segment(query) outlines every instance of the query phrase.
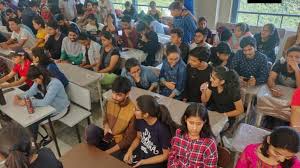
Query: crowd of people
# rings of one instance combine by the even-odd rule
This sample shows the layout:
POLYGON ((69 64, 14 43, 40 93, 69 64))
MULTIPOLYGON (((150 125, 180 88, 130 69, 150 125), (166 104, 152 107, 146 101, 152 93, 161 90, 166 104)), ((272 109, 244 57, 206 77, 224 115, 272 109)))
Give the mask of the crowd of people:
MULTIPOLYGON (((0 1, 1 22, 12 35, 8 38, 0 31, 0 50, 12 50, 7 57, 13 60, 14 66, 9 73, 2 75, 0 79, 0 88, 18 87, 25 92, 13 98, 16 106, 26 106, 25 98, 31 98, 33 107, 53 106, 56 111, 50 118, 57 121, 69 112, 70 102, 65 90, 69 82, 65 75, 59 70, 57 64, 69 64, 104 74, 101 85, 112 90, 112 96, 105 105, 103 126, 87 125, 84 136, 85 142, 98 148, 134 167, 148 168, 209 167, 217 167, 218 155, 216 136, 212 133, 208 115, 210 111, 221 113, 229 118, 228 126, 222 132, 222 136, 236 127, 237 118, 241 117, 245 111, 245 103, 242 97, 241 89, 266 84, 273 97, 280 97, 287 93, 279 89, 278 84, 296 89, 291 102, 291 115, 289 123, 279 124, 261 143, 248 145, 237 162, 236 168, 253 167, 300 167, 300 162, 296 156, 300 149, 300 87, 300 24, 293 44, 286 45, 282 54, 276 52, 280 42, 278 31, 274 24, 270 23, 265 24, 259 33, 251 34, 248 23, 237 23, 233 31, 223 27, 218 28, 215 35, 207 26, 208 20, 203 17, 197 18, 186 8, 181 0, 176 0, 168 6, 172 16, 172 24, 164 25, 162 12, 157 9, 155 1, 150 1, 148 13, 138 14, 133 4, 128 1, 124 3, 125 11, 115 10, 111 0, 87 1, 82 5, 73 0, 59 0, 57 6, 61 10, 54 12, 55 5, 43 0, 39 3, 32 1, 25 2, 15 6, 9 1, 0 1), (181 123, 174 122, 167 107, 163 105, 153 96, 145 95, 138 97, 135 105, 129 96, 132 87, 136 87, 189 103, 182 116, 181 123), (121 53, 132 48, 142 50, 147 56, 143 63, 134 58, 127 59, 123 68, 121 53), (170 35, 170 42, 164 45, 160 43, 158 37, 161 33, 170 35), (163 49, 163 59, 158 63, 155 55, 163 49), (154 72, 152 67, 161 64, 159 76, 154 72), (16 76, 20 76, 16 81, 12 78, 16 76)), ((51 150, 42 147, 36 151, 31 142, 37 142, 38 130, 40 125, 44 128, 48 135, 42 139, 38 146, 47 146, 52 140, 46 119, 29 126, 29 131, 12 124, 0 129, 0 162, 5 159, 5 165, 9 168, 42 167, 61 168, 62 164, 57 160, 51 150)))

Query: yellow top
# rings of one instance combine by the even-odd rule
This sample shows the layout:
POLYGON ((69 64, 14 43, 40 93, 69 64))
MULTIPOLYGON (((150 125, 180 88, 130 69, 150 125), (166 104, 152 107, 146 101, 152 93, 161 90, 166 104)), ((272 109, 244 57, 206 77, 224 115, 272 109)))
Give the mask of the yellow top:
POLYGON ((43 39, 44 41, 38 44, 38 47, 43 47, 45 44, 45 38, 47 34, 46 30, 43 28, 42 28, 38 30, 36 36, 37 39, 43 39))

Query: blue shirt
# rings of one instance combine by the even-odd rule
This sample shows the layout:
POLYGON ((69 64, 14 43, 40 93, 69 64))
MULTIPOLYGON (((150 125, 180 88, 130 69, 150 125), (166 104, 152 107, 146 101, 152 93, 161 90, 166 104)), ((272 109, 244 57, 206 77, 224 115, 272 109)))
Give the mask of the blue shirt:
POLYGON ((56 109, 56 112, 52 114, 55 115, 56 115, 65 110, 70 104, 70 102, 66 93, 63 85, 59 80, 55 78, 51 78, 51 80, 48 85, 47 84, 46 91, 47 91, 45 95, 39 90, 38 85, 37 83, 34 83, 28 91, 21 95, 22 98, 26 97, 30 97, 32 102, 33 107, 42 107, 50 105, 51 106, 56 109), (39 94, 37 93, 40 93, 43 97, 43 99, 37 99, 32 96, 39 94))
POLYGON ((170 66, 166 59, 164 59, 162 67, 160 73, 160 81, 161 83, 166 82, 174 82, 176 85, 175 89, 173 90, 168 89, 167 87, 163 86, 160 89, 160 94, 165 95, 163 96, 168 96, 173 93, 175 93, 177 97, 182 93, 185 87, 186 80, 187 76, 186 71, 186 65, 182 59, 179 60, 177 64, 173 67, 170 66))
POLYGON ((183 33, 183 42, 186 43, 190 43, 192 40, 194 36, 195 32, 197 28, 196 24, 192 16, 188 15, 188 16, 181 17, 183 16, 174 17, 173 24, 174 28, 177 28, 182 29, 183 33))
POLYGON ((269 72, 268 63, 266 56, 258 51, 256 51, 255 56, 253 59, 249 59, 244 55, 242 50, 238 50, 235 56, 233 57, 229 66, 230 69, 234 69, 239 75, 243 77, 250 78, 251 76, 255 77, 256 81, 256 85, 260 85, 266 83, 267 81, 269 72))
MULTIPOLYGON (((149 89, 151 85, 155 87, 158 86, 158 80, 159 80, 157 75, 155 75, 155 74, 150 68, 145 66, 141 66, 141 71, 140 75, 141 81, 140 79, 140 84, 142 87, 142 89, 149 89)), ((133 78, 128 71, 124 68, 122 71, 121 76, 128 78, 130 81, 132 86, 136 87, 136 83, 133 78)))

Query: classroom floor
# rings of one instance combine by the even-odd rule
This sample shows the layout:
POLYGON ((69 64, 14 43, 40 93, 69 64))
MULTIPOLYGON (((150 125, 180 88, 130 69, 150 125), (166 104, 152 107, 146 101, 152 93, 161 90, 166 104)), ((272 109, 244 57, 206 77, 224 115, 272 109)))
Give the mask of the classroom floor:
MULTIPOLYGON (((57 136, 60 149, 62 155, 63 155, 71 149, 74 145, 78 144, 78 141, 76 133, 75 128, 71 128, 59 122, 54 122, 54 126, 57 136)), ((102 125, 102 117, 100 116, 101 112, 99 105, 100 104, 93 104, 92 109, 93 109, 92 112, 91 122, 97 125, 102 125)), ((83 137, 83 133, 84 129, 87 124, 87 122, 85 119, 84 121, 80 123, 80 129, 81 137, 83 137)), ((55 146, 54 141, 47 146, 47 147, 51 148, 56 155, 58 157, 55 146)), ((233 160, 230 165, 227 167, 225 168, 233 168, 233 160)), ((233 159, 233 153, 232 155, 232 161, 233 159)))

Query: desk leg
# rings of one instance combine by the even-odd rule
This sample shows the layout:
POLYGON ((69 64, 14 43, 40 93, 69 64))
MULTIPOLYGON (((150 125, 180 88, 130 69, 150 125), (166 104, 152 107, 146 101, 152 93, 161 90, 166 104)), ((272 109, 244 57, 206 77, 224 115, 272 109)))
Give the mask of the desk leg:
POLYGON ((53 139, 55 143, 56 149, 59 157, 61 157, 60 149, 59 148, 56 135, 54 130, 52 122, 50 117, 49 116, 48 120, 50 128, 52 133, 53 139))
POLYGON ((101 111, 100 116, 102 116, 103 111, 104 113, 104 109, 103 105, 104 107, 103 103, 102 94, 102 90, 100 80, 97 81, 97 86, 99 94, 99 98, 101 111))
POLYGON ((247 109, 246 114, 245 123, 249 123, 249 120, 248 122, 250 115, 250 110, 253 99, 253 95, 248 94, 248 95, 245 96, 245 100, 249 99, 248 100, 247 109))

